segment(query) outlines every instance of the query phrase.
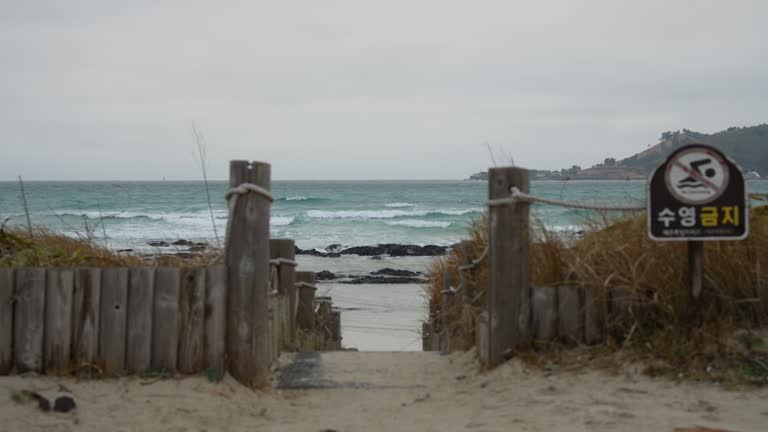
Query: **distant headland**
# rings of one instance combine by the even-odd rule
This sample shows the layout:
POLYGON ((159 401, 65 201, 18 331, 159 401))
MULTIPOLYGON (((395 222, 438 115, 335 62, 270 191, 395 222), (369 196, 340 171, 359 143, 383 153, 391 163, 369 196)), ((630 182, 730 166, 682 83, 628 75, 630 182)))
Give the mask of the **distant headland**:
MULTIPOLYGON (((709 144, 721 150, 741 166, 747 179, 763 179, 768 177, 768 122, 757 126, 743 127, 734 127, 712 134, 706 134, 689 130, 663 132, 658 143, 630 157, 620 160, 610 157, 592 167, 584 169, 577 165, 559 170, 530 170, 533 180, 645 180, 666 155, 684 145, 696 143, 709 144)), ((466 180, 487 181, 487 172, 482 171, 472 175, 466 180)))

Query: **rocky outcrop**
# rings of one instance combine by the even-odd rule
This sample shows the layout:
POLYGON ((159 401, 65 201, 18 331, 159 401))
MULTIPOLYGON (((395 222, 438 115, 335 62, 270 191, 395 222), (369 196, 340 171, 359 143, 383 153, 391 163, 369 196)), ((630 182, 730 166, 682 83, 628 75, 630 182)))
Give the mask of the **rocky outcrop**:
POLYGON ((415 245, 387 244, 381 244, 373 246, 357 246, 339 250, 341 245, 332 245, 325 249, 325 252, 315 249, 303 250, 297 247, 295 249, 296 255, 309 255, 323 257, 336 258, 345 255, 354 255, 376 257, 374 256, 388 255, 393 257, 412 256, 440 256, 445 254, 449 248, 444 246, 430 245, 423 246, 415 245))
POLYGON ((420 283, 424 282, 423 275, 419 272, 412 272, 414 271, 387 268, 372 272, 367 275, 346 275, 336 274, 327 270, 316 272, 317 280, 322 281, 334 281, 345 284, 393 284, 420 283))

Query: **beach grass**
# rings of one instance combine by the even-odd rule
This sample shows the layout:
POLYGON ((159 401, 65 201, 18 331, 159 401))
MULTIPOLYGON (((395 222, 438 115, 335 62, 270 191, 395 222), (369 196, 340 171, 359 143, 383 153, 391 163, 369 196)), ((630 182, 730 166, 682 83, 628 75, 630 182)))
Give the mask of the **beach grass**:
POLYGON ((168 254, 152 254, 142 255, 114 252, 86 238, 68 236, 43 227, 35 227, 30 231, 14 227, 1 227, 0 232, 0 267, 18 268, 23 267, 95 267, 100 268, 111 267, 153 266, 186 267, 201 267, 212 263, 219 255, 215 249, 185 257, 168 254))
MULTIPOLYGON (((612 289, 628 289, 631 294, 629 319, 606 321, 607 342, 597 347, 575 347, 584 351, 585 355, 558 356, 564 348, 573 349, 574 345, 563 342, 536 345, 520 356, 536 362, 552 360, 553 354, 561 360, 573 358, 594 360, 596 354, 602 354, 602 359, 645 360, 653 373, 668 372, 683 376, 718 380, 731 379, 768 383, 768 353, 762 342, 766 332, 760 329, 768 323, 765 295, 768 291, 768 205, 752 208, 748 240, 705 242, 704 288, 694 317, 687 306, 687 251, 685 242, 656 242, 648 238, 645 216, 631 215, 610 219, 601 215, 584 221, 584 231, 570 236, 550 231, 542 224, 532 223, 529 251, 532 287, 568 285, 591 291, 595 298, 607 298, 612 289)), ((445 274, 451 274, 455 281, 459 280, 459 259, 454 253, 434 261, 425 288, 432 314, 441 315, 442 293, 445 274)), ((470 276, 476 291, 471 313, 476 316, 485 304, 484 291, 488 284, 488 265, 485 259, 470 276)), ((487 245, 487 217, 473 222, 469 234, 475 257, 480 256, 487 245)), ((461 301, 449 314, 449 326, 459 326, 462 318, 461 301)), ((474 332, 464 332, 461 345, 467 350, 474 345, 474 332)))

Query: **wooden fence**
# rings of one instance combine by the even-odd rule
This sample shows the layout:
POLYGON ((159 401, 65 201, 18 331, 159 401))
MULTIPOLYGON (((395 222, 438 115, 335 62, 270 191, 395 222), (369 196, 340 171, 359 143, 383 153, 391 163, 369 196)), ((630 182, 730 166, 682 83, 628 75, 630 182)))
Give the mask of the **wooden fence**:
MULTIPOLYGON (((607 321, 617 325, 629 319, 631 292, 627 289, 616 289, 602 295, 603 290, 591 290, 573 286, 531 287, 528 248, 529 242, 529 203, 524 201, 489 206, 488 285, 485 291, 486 303, 477 316, 472 315, 476 305, 476 290, 472 283, 477 262, 485 258, 472 256, 471 242, 461 242, 452 253, 458 254, 461 264, 461 281, 453 281, 448 273, 444 276, 445 286, 442 292, 443 304, 431 306, 430 321, 423 326, 423 347, 427 350, 449 351, 469 348, 466 341, 474 342, 482 363, 490 367, 500 364, 516 349, 531 342, 565 341, 574 343, 597 344, 606 340, 607 321)), ((523 193, 529 193, 528 171, 521 168, 503 167, 489 169, 489 203, 503 201, 511 196, 513 188, 523 193)))
MULTIPOLYGON (((459 281, 451 280, 451 274, 446 272, 441 304, 430 304, 430 320, 423 325, 423 349, 447 352, 459 349, 468 349, 467 341, 475 345, 482 363, 490 368, 501 363, 517 349, 533 343, 566 342, 593 345, 606 341, 608 328, 628 332, 632 316, 633 293, 629 288, 594 289, 571 286, 549 286, 533 287, 530 280, 529 255, 529 201, 512 199, 515 193, 527 194, 529 190, 528 171, 521 168, 502 167, 489 169, 489 225, 487 257, 472 256, 471 242, 462 242, 451 252, 458 255, 461 277, 459 281), (478 305, 475 288, 472 284, 477 263, 484 258, 488 260, 488 285, 485 290, 485 305, 478 305)), ((764 309, 768 311, 768 294, 763 294, 764 289, 759 295, 764 309)))
POLYGON ((230 195, 230 213, 225 252, 225 264, 196 268, 149 267, 121 268, 0 268, 0 375, 27 372, 108 376, 148 371, 191 374, 205 372, 218 377, 226 371, 243 384, 259 388, 268 384, 271 371, 281 351, 341 349, 340 313, 333 310, 331 297, 315 298, 314 273, 296 272, 294 240, 269 239, 270 166, 260 162, 232 161, 230 165, 230 183, 237 196, 230 195))

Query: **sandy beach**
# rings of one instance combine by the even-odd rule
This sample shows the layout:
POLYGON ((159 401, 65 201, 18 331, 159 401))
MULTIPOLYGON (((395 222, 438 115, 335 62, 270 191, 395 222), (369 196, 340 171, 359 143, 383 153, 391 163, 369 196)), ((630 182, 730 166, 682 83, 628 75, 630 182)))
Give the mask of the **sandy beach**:
MULTIPOLYGON (((310 381, 280 378, 280 371, 276 374, 275 389, 256 392, 244 388, 228 377, 216 384, 199 377, 157 380, 134 377, 95 381, 77 381, 71 378, 33 377, 0 377, 0 431, 329 431, 439 431, 462 430, 493 431, 672 431, 676 428, 706 427, 734 431, 763 431, 768 420, 768 389, 727 390, 715 384, 678 384, 665 379, 653 379, 639 373, 639 367, 630 367, 618 375, 602 371, 550 372, 529 368, 514 360, 489 373, 479 373, 472 354, 441 355, 433 353, 379 353, 361 352, 316 354, 318 363, 310 381), (11 400, 11 393, 31 389, 52 398, 63 389, 69 390, 78 404, 77 412, 68 414, 42 413, 33 403, 19 404, 11 400)), ((283 375, 293 369, 291 355, 285 355, 282 362, 283 375)))

